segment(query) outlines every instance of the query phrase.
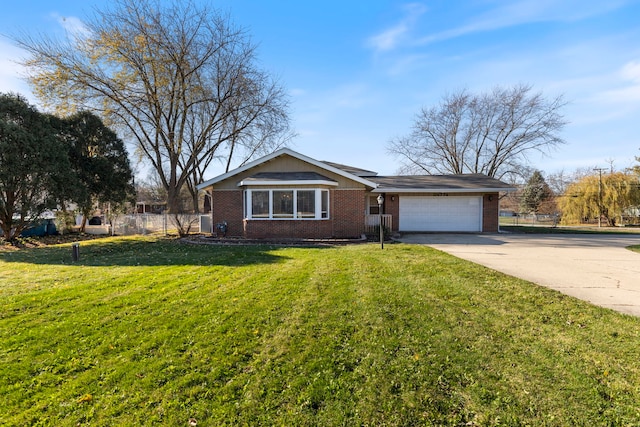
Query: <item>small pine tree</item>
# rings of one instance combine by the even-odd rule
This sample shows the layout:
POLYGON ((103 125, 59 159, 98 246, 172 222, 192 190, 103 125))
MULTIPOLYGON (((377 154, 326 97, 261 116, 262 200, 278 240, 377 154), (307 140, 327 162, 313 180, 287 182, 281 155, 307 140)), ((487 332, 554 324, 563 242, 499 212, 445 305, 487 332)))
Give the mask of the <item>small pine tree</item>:
POLYGON ((537 214, 543 202, 544 202, 552 197, 552 192, 545 180, 541 172, 536 170, 529 179, 522 192, 520 203, 520 207, 521 211, 530 213, 537 214))

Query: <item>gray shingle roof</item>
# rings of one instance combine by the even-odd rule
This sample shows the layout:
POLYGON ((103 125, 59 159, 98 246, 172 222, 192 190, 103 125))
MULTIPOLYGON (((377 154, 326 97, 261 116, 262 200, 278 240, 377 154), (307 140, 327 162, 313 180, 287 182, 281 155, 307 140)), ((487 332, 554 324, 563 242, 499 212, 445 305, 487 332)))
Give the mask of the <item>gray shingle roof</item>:
POLYGON ((406 191, 410 191, 445 192, 449 191, 453 192, 490 190, 497 191, 508 191, 513 189, 511 186, 497 179, 481 174, 462 174, 460 175, 437 175, 377 176, 368 178, 372 181, 378 184, 377 192, 383 192, 387 190, 406 191))
POLYGON ((331 181, 335 182, 335 180, 314 172, 262 172, 243 179, 243 182, 259 181, 263 182, 268 181, 273 181, 275 183, 282 181, 331 181))
POLYGON ((327 161, 322 161, 322 163, 329 165, 333 167, 337 168, 354 175, 361 177, 372 177, 377 175, 377 172, 372 171, 359 168, 355 167, 327 161))

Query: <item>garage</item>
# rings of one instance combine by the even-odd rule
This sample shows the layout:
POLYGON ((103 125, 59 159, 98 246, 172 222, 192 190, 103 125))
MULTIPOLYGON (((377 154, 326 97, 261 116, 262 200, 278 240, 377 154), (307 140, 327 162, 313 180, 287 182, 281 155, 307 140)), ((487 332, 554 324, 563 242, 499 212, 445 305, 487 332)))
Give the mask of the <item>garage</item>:
POLYGON ((482 232, 482 196, 406 196, 399 197, 399 231, 450 232, 482 232))

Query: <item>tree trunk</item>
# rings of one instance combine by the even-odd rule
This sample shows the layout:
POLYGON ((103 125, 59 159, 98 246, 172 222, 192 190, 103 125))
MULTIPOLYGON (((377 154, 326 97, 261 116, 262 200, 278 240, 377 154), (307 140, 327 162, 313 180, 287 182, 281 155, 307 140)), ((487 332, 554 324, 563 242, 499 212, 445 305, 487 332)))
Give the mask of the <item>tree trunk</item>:
POLYGON ((199 208, 199 200, 198 193, 197 189, 189 187, 189 191, 192 197, 193 207, 193 211, 196 215, 200 213, 199 208))
POLYGON ((167 209, 168 213, 172 214, 176 214, 181 213, 181 205, 179 195, 179 191, 174 187, 169 187, 167 190, 167 209))

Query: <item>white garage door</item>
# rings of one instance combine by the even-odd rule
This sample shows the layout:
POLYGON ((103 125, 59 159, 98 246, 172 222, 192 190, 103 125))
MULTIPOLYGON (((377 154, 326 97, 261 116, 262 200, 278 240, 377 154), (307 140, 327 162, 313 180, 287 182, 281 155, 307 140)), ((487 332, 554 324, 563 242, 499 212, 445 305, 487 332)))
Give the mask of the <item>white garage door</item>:
POLYGON ((481 232, 482 208, 482 200, 480 196, 448 196, 444 197, 422 196, 400 196, 399 205, 399 231, 433 231, 481 232))

